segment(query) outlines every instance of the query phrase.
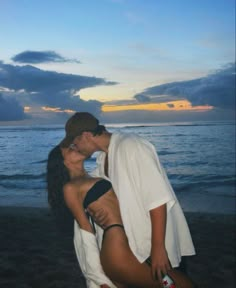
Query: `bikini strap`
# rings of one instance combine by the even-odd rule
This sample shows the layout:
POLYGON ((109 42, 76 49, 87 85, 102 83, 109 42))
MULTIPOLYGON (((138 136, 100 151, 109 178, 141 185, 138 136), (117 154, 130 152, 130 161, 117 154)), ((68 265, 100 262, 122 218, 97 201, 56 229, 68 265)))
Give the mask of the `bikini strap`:
POLYGON ((124 226, 121 224, 114 224, 107 226, 104 230, 104 234, 106 232, 110 229, 114 227, 119 227, 123 229, 124 229, 124 226))

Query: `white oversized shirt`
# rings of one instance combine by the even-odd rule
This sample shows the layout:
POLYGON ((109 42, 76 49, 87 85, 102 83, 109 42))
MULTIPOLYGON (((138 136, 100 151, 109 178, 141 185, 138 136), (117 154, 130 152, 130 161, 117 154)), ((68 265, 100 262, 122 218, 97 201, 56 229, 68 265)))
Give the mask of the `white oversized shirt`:
POLYGON ((158 157, 154 146, 145 139, 135 135, 120 133, 116 133, 111 136, 108 152, 108 179, 105 175, 104 170, 104 166, 106 154, 102 151, 97 158, 97 164, 96 175, 110 180, 119 201, 122 219, 131 250, 140 262, 144 262, 150 255, 151 251, 151 225, 150 210, 165 204, 167 205, 167 218, 165 243, 169 259, 173 267, 178 267, 181 260, 181 256, 188 255, 194 255, 195 251, 187 223, 185 217, 173 190, 158 157))

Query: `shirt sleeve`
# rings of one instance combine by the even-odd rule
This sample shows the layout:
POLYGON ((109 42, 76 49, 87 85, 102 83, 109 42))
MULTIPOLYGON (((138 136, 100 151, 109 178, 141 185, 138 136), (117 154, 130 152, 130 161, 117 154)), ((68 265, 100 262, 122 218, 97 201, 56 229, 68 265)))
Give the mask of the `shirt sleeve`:
POLYGON ((147 212, 164 204, 167 204, 167 211, 175 204, 176 198, 173 190, 171 186, 164 170, 159 160, 158 156, 154 147, 151 143, 141 138, 132 138, 124 144, 124 148, 128 172, 129 176, 133 182, 136 186, 136 190, 143 204, 146 211, 147 212))
POLYGON ((82 272, 86 279, 87 285, 88 288, 100 288, 100 285, 105 284, 112 288, 117 288, 105 274, 101 265, 100 260, 100 255, 95 235, 91 233, 80 228, 75 220, 74 225, 74 245, 76 253, 77 258, 82 272))
POLYGON ((99 169, 97 166, 96 168, 89 172, 89 175, 92 177, 99 177, 100 175, 99 169))

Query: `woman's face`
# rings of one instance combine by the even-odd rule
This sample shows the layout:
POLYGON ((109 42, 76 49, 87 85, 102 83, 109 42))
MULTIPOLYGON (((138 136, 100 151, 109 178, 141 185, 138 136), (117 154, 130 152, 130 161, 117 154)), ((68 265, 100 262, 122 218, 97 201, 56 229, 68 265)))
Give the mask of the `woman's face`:
POLYGON ((86 157, 82 154, 76 151, 69 148, 61 148, 63 159, 64 157, 64 161, 65 165, 68 164, 75 164, 79 162, 84 161, 86 157))

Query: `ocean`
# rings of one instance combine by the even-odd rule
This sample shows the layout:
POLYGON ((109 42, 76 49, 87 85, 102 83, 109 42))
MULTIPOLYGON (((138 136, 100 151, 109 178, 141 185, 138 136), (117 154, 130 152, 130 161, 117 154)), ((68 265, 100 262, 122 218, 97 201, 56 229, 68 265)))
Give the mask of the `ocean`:
MULTIPOLYGON (((141 124, 121 124, 107 125, 109 132, 116 132, 135 133, 147 139, 154 144, 176 194, 184 211, 230 214, 235 214, 236 202, 235 183, 235 122, 185 122, 183 123, 141 124)), ((0 126, 0 206, 18 206, 47 207, 46 174, 47 157, 49 152, 64 136, 64 127, 60 125, 51 125, 47 126, 0 126)), ((91 172, 95 167, 96 152, 86 163, 86 169, 91 172)))

